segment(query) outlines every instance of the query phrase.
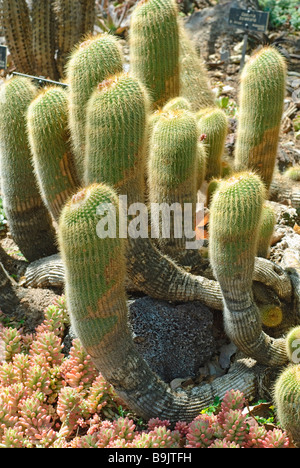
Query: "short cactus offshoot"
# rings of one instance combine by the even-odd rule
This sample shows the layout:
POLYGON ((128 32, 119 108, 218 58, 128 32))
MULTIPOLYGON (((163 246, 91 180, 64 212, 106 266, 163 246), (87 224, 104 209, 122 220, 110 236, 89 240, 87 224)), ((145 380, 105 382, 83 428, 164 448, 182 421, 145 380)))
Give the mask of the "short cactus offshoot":
POLYGON ((268 190, 272 180, 275 164, 285 95, 286 65, 283 57, 274 47, 265 47, 252 57, 244 67, 241 78, 239 119, 235 152, 235 167, 238 171, 247 169, 257 171, 268 190))

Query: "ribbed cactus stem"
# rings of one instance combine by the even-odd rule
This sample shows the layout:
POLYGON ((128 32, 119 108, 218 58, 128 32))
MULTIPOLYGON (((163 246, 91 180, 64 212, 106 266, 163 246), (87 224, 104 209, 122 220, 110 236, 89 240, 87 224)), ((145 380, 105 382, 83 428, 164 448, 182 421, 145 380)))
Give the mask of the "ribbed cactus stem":
POLYGON ((285 94, 286 72, 286 65, 283 57, 274 47, 264 47, 247 62, 242 72, 239 102, 240 107, 239 120, 235 150, 235 170, 253 170, 259 173, 268 191, 272 180, 276 159, 285 94))
POLYGON ((85 176, 84 181, 86 185, 95 182, 101 182, 108 183, 112 186, 122 195, 130 195, 127 201, 129 205, 140 201, 140 194, 144 194, 145 186, 145 158, 146 142, 145 135, 149 103, 147 93, 137 80, 126 73, 122 73, 110 77, 99 84, 93 93, 87 105, 86 146, 85 165, 85 176))
POLYGON ((79 41, 83 33, 82 28, 83 15, 82 12, 82 4, 81 0, 54 0, 54 8, 56 24, 57 57, 57 66, 61 77, 65 75, 65 67, 68 59, 74 47, 79 41))
POLYGON ((75 49, 67 65, 67 78, 70 86, 69 95, 69 125, 71 133, 71 138, 75 159, 76 167, 80 181, 83 182, 84 172, 86 109, 88 101, 96 86, 111 75, 122 72, 123 68, 123 56, 117 38, 109 34, 104 33, 97 36, 92 36, 75 49))
POLYGON ((55 29, 53 5, 53 0, 35 0, 32 4, 32 9, 31 14, 32 18, 33 46, 33 52, 35 59, 35 74, 38 76, 44 76, 54 80, 56 80, 58 76, 55 59, 55 52, 56 48, 55 39, 55 29))
POLYGON ((252 291, 252 283, 260 222, 265 193, 263 184, 258 176, 253 173, 246 172, 235 174, 228 179, 221 182, 213 197, 210 210, 210 237, 209 248, 211 264, 222 291, 224 302, 224 323, 227 334, 230 338, 247 356, 255 359, 260 363, 270 365, 282 365, 288 360, 283 339, 274 340, 263 332, 259 310, 254 302, 252 291))
POLYGON ((19 73, 32 74, 35 68, 35 61, 32 44, 32 29, 28 6, 25 0, 0 0, 0 23, 3 30, 8 47, 16 68, 19 73))
POLYGON ((180 96, 184 97, 190 102, 192 111, 196 112, 201 109, 214 106, 215 102, 215 96, 210 86, 208 75, 204 62, 198 54, 192 41, 185 30, 183 25, 179 23, 179 28, 180 50, 179 54, 180 70, 180 96))
POLYGON ((277 415, 280 425, 286 430, 295 446, 300 449, 300 363, 293 365, 289 365, 280 375, 275 384, 273 397, 277 415))
POLYGON ((79 184, 74 166, 74 158, 69 146, 68 115, 68 96, 66 90, 60 87, 50 87, 42 90, 32 102, 29 107, 27 116, 28 122, 28 132, 30 145, 33 157, 33 164, 40 191, 45 204, 55 220, 58 221, 61 210, 67 200, 73 193, 77 191, 79 184))
POLYGON ((276 215, 274 210, 271 205, 266 204, 263 206, 262 213, 261 222, 259 232, 258 245, 257 252, 257 256, 261 257, 268 258, 270 254, 270 246, 273 233, 276 221, 276 215))
POLYGON ((0 142, 1 186, 4 207, 12 237, 27 260, 32 261, 56 253, 56 246, 55 233, 50 216, 41 198, 31 163, 31 154, 27 135, 26 122, 27 111, 30 104, 37 94, 37 89, 28 78, 18 77, 10 79, 0 88, 0 142))
POLYGON ((179 95, 179 41, 177 17, 178 15, 177 7, 174 0, 141 0, 136 6, 132 14, 130 26, 130 53, 131 71, 144 85, 149 91, 154 107, 161 107, 170 99, 179 95))
POLYGON ((246 363, 240 362, 230 374, 188 391, 175 392, 155 374, 137 352, 128 323, 128 314, 124 283, 126 268, 124 239, 114 236, 99 236, 99 224, 107 222, 108 212, 113 217, 118 225, 119 209, 117 194, 109 187, 102 184, 95 184, 85 188, 73 196, 63 209, 59 224, 59 245, 66 272, 66 299, 73 326, 77 335, 99 371, 114 388, 125 403, 145 420, 155 417, 166 419, 173 423, 179 420, 190 421, 212 402, 216 394, 222 398, 229 388, 240 388, 247 396, 253 394, 255 383, 249 376, 253 374, 246 363))
POLYGON ((195 117, 191 112, 183 110, 173 110, 162 114, 153 131, 150 146, 150 152, 148 166, 149 201, 153 219, 154 227, 160 227, 158 242, 159 248, 165 253, 173 257, 185 252, 187 239, 184 228, 184 216, 185 204, 190 203, 192 210, 192 221, 191 228, 194 230, 197 195, 197 182, 196 178, 197 162, 197 125, 195 117), (166 223, 164 211, 171 209, 167 222, 169 229, 166 233, 162 232, 166 223), (163 203, 167 208, 163 210, 163 203))
POLYGON ((195 115, 198 120, 198 127, 199 135, 206 135, 206 136, 203 142, 206 148, 207 155, 206 180, 217 177, 221 177, 222 173, 222 158, 225 147, 225 142, 228 131, 228 122, 227 117, 223 110, 215 107, 207 108, 200 111, 195 115))

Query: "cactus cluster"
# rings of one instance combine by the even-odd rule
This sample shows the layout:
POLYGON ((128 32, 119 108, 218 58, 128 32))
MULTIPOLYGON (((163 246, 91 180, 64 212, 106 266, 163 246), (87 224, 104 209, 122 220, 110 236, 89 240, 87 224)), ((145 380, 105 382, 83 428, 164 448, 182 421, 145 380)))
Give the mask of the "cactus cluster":
POLYGON ((73 48, 78 41, 87 34, 93 32, 96 13, 95 0, 35 0, 30 3, 30 9, 26 0, 0 0, 0 25, 5 37, 13 61, 18 72, 27 74, 47 77, 54 80, 64 76, 65 72, 64 67, 73 48))
MULTIPOLYGON (((137 351, 129 328, 125 284, 128 279, 141 291, 154 297, 174 301, 198 300, 215 309, 223 309, 224 327, 228 336, 246 357, 254 359, 259 373, 262 365, 278 367, 287 364, 289 353, 284 338, 271 338, 264 329, 278 326, 282 321, 283 308, 264 310, 256 304, 254 289, 257 257, 268 257, 275 220, 274 213, 266 202, 274 168, 284 94, 285 64, 280 54, 272 47, 265 47, 246 64, 241 81, 240 116, 234 166, 225 177, 222 164, 228 123, 225 113, 216 107, 203 64, 198 61, 191 42, 182 32, 175 0, 141 0, 134 9, 130 30, 130 72, 125 74, 123 55, 118 40, 110 34, 90 35, 73 49, 65 69, 68 91, 53 86, 40 91, 26 78, 12 78, 0 88, 1 186, 12 236, 29 261, 56 252, 57 242, 65 271, 65 292, 72 325, 92 363, 128 407, 146 419, 163 417, 171 423, 186 421, 189 426, 179 425, 176 434, 162 424, 135 438, 131 421, 102 425, 100 429, 74 441, 72 446, 123 447, 177 447, 183 431, 189 447, 224 448, 286 446, 286 437, 280 432, 264 433, 255 425, 249 429, 235 394, 226 399, 219 415, 211 418, 198 414, 219 391, 222 396, 236 383, 251 396, 254 390, 247 377, 254 371, 238 359, 236 371, 190 390, 174 391, 153 372, 137 351), (178 204, 181 210, 188 204, 192 207, 191 232, 195 226, 195 208, 199 190, 206 194, 205 180, 208 184, 206 205, 209 209, 209 259, 214 280, 195 275, 181 266, 177 258, 186 253, 186 232, 178 238, 174 235, 177 218, 170 216, 170 236, 166 239, 159 230, 154 243, 148 233, 162 224, 148 225, 148 216, 133 218, 142 205, 155 215, 153 206, 178 204), (125 224, 119 201, 119 196, 126 196, 130 207, 125 224), (58 222, 56 243, 54 226, 49 214, 58 222)), ((47 375, 38 361, 32 370, 42 387, 46 388, 63 360, 56 338, 45 329, 32 347, 32 354, 42 350, 53 370, 47 375), (50 343, 52 349, 47 351, 44 343, 50 343)), ((56 409, 64 428, 70 424, 76 425, 82 414, 81 395, 72 388, 54 388, 59 395, 56 409), (66 415, 67 408, 72 408, 74 413, 66 415)), ((39 413, 44 430, 59 444, 46 411, 38 395, 34 401, 31 397, 21 409, 23 427, 27 427, 28 414, 39 413)), ((69 2, 55 0, 46 5, 58 14, 64 9, 75 37, 80 28, 74 25, 69 2)), ((61 51, 56 57, 64 62, 68 47, 66 33, 58 37, 61 51)), ((66 363, 65 372, 75 386, 85 390, 85 381, 73 376, 66 363)), ((87 17, 81 23, 87 25, 91 3, 79 0, 77 6, 87 17)), ((48 436, 30 427, 26 436, 30 441, 48 436)), ((7 384, 10 378, 10 368, 3 366, 1 374, 2 381, 7 384)), ((53 62, 39 60, 47 54, 36 55, 44 71, 53 62)), ((37 22, 42 2, 36 2, 34 13, 37 22)), ((85 377, 89 382, 94 370, 88 364, 85 377)), ((45 48, 50 47, 50 30, 46 30, 45 48)), ((12 338, 12 348, 19 349, 18 336, 12 338)), ((283 423, 293 432, 293 423, 287 423, 279 409, 283 423)), ((293 377, 299 385, 299 373, 294 370, 293 377)), ((285 294, 278 287, 281 300, 285 294)), ((198 249, 195 258, 202 260, 198 249)), ((257 276, 267 278, 260 270, 257 276)), ((295 402, 294 392, 289 401, 295 402)), ((1 1, 1 5, 14 3, 1 1)))

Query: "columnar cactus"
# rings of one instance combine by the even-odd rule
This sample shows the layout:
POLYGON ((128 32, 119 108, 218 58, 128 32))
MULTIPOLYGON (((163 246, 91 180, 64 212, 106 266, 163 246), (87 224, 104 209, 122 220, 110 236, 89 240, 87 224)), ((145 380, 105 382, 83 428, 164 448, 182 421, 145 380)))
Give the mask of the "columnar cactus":
POLYGON ((35 62, 32 45, 32 30, 28 6, 25 0, 0 0, 0 21, 10 52, 13 57, 15 66, 19 72, 30 74, 34 68, 35 62))
POLYGON ((225 142, 228 130, 228 122, 227 117, 223 110, 213 107, 201 110, 196 115, 198 122, 198 130, 200 135, 202 134, 207 135, 203 142, 206 148, 207 156, 206 178, 208 181, 212 178, 217 177, 221 177, 222 173, 222 158, 225 147, 225 142))
POLYGON ((165 223, 164 216, 160 205, 165 204, 171 209, 170 214, 169 232, 157 232, 159 249, 168 254, 173 257, 185 253, 187 237, 184 228, 184 214, 185 204, 189 203, 192 207, 193 221, 191 227, 193 231, 195 224, 195 217, 197 196, 196 171, 198 167, 197 152, 197 124, 194 115, 188 111, 182 110, 176 110, 163 113, 155 126, 150 143, 150 152, 148 166, 149 200, 154 224, 152 228, 158 227, 162 230, 165 223))
POLYGON ((247 62, 242 72, 240 92, 240 107, 235 154, 235 170, 243 170, 247 169, 257 171, 268 190, 271 183, 275 164, 285 95, 286 65, 283 57, 274 47, 264 47, 247 62))
POLYGON ((221 182, 213 197, 210 210, 210 238, 209 249, 211 264, 222 291, 224 302, 224 323, 227 334, 239 349, 262 364, 275 365, 283 364, 288 360, 283 339, 273 340, 262 331, 260 313, 254 302, 252 292, 252 282, 255 258, 262 210, 265 192, 263 184, 258 176, 250 172, 236 174, 221 182))
POLYGON ((12 237, 27 260, 32 261, 56 253, 55 233, 50 215, 42 201, 32 168, 31 157, 26 128, 26 116, 28 107, 37 93, 37 89, 28 78, 17 77, 9 80, 1 87, 0 96, 0 134, 1 156, 0 160, 1 168, 1 186, 3 194, 3 203, 12 237))
POLYGON ((122 72, 123 68, 123 56, 117 38, 111 35, 105 33, 97 36, 92 36, 78 46, 74 51, 67 65, 67 79, 70 85, 69 96, 69 125, 71 133, 71 138, 75 159, 76 167, 80 181, 83 182, 84 172, 85 138, 86 108, 89 99, 96 86, 105 79, 113 74, 122 72))
POLYGON ((201 109, 214 106, 215 102, 215 96, 210 87, 207 71, 203 62, 197 52, 193 43, 188 36, 183 25, 179 25, 180 50, 179 54, 180 70, 180 95, 188 100, 191 104, 192 111, 196 112, 201 109))
POLYGON ((35 0, 32 4, 32 39, 33 53, 35 60, 35 74, 38 76, 44 76, 54 80, 58 78, 55 59, 55 26, 54 21, 53 0, 35 0))
POLYGON ((300 394, 300 363, 292 365, 290 365, 285 368, 280 375, 275 384, 273 397, 278 419, 281 425, 291 437, 293 442, 296 447, 300 448, 300 400, 299 402, 300 394))
POLYGON ((42 90, 30 104, 27 117, 28 121, 28 132, 30 145, 33 158, 33 164, 39 187, 43 200, 48 209, 57 222, 62 208, 67 199, 72 193, 76 192, 79 185, 75 171, 73 157, 69 147, 68 116, 67 112, 68 108, 68 96, 66 91, 60 87, 50 87, 42 90))
POLYGON ((270 253, 270 245, 276 221, 276 215, 274 210, 271 205, 264 204, 262 211, 261 223, 260 226, 258 244, 257 252, 257 256, 261 257, 268 258, 270 253))
POLYGON ((179 38, 177 16, 178 16, 177 7, 174 0, 141 0, 136 6, 132 14, 130 26, 130 59, 132 72, 145 86, 148 90, 152 99, 154 107, 162 107, 169 99, 179 95, 179 38))
POLYGON ((120 195, 128 195, 128 205, 139 201, 145 190, 145 133, 149 103, 147 93, 137 80, 126 73, 122 73, 110 77, 99 84, 93 93, 87 105, 85 172, 84 183, 88 185, 94 182, 101 182, 108 183, 116 189, 120 195))

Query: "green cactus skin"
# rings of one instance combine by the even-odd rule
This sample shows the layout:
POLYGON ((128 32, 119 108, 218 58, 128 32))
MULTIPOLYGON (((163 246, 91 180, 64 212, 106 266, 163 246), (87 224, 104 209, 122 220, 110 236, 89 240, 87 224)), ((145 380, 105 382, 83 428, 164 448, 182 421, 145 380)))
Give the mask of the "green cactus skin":
POLYGON ((3 195, 3 203, 12 237, 27 260, 32 261, 57 252, 56 246, 55 233, 50 215, 44 205, 37 186, 31 163, 31 154, 27 137, 26 122, 26 116, 29 104, 36 95, 37 89, 28 78, 18 77, 10 79, 0 88, 0 138, 1 187, 3 195))
POLYGON ((197 190, 200 190, 203 183, 206 177, 207 157, 207 149, 204 143, 200 141, 198 141, 197 148, 197 154, 196 175, 196 182, 197 190))
POLYGON ((210 259, 214 272, 222 291, 224 302, 224 322, 226 333, 239 349, 249 357, 256 359, 259 363, 269 365, 281 365, 287 361, 284 339, 274 340, 263 332, 259 310, 253 301, 252 285, 254 266, 261 216, 265 193, 264 186, 259 176, 249 172, 235 174, 228 179, 222 180, 213 197, 210 209, 209 234, 209 247, 210 259))
POLYGON ((204 109, 195 114, 198 121, 198 126, 199 134, 207 135, 204 141, 206 147, 207 155, 206 180, 210 180, 212 178, 216 178, 221 177, 222 171, 222 158, 225 147, 225 142, 228 131, 228 122, 226 114, 220 109, 211 107, 204 109))
POLYGON ((211 204, 212 199, 214 194, 218 188, 221 182, 221 179, 214 179, 214 178, 210 180, 207 187, 206 198, 207 207, 209 208, 211 204))
MULTIPOLYGON (((187 239, 184 234, 183 217, 185 203, 192 203, 194 215, 195 213, 197 197, 196 172, 198 166, 197 137, 198 139, 197 124, 195 117, 191 112, 183 110, 176 110, 163 113, 154 128, 151 139, 148 166, 149 200, 150 205, 154 203, 159 205, 165 203, 170 207, 175 203, 179 203, 181 208, 182 220, 181 227, 182 231, 182 235, 179 239, 174 237, 174 228, 176 221, 176 213, 171 211, 170 216, 170 237, 164 238, 161 232, 158 240, 158 244, 161 251, 173 257, 184 252, 187 239)), ((160 214, 159 221, 160 227, 162 222, 160 214)), ((194 216, 193 228, 194 230, 195 222, 195 218, 194 216)), ((152 215, 155 210, 152 207, 152 215)))
POLYGON ((270 252, 270 245, 276 221, 276 215, 271 205, 265 204, 263 207, 262 212, 261 223, 259 233, 257 253, 257 257, 269 258, 270 252))
POLYGON ((290 365, 284 370, 282 372, 276 382, 274 388, 273 398, 277 416, 280 424, 288 434, 296 448, 300 448, 300 364, 290 365))
POLYGON ((299 363, 300 355, 300 326, 296 326, 298 327, 293 327, 288 333, 286 337, 286 346, 287 352, 290 362, 295 364, 299 363))
MULTIPOLYGON (((140 290, 146 294, 161 299, 178 301, 199 300, 214 307, 219 305, 221 299, 216 282, 187 273, 168 257, 162 254, 153 244, 150 238, 139 237, 135 238, 128 236, 127 251, 127 271, 129 280, 140 290)), ((145 102, 145 107, 142 111, 140 99, 141 88, 132 85, 133 78, 120 74, 100 84, 100 89, 95 90, 88 103, 89 115, 89 131, 93 137, 88 145, 90 152, 92 148, 91 143, 104 146, 101 141, 112 142, 116 137, 116 122, 122 123, 127 130, 119 129, 119 135, 129 132, 133 141, 138 142, 137 135, 132 135, 132 131, 128 127, 128 122, 133 121, 147 114, 149 103, 145 102), (111 108, 116 110, 109 116, 99 111, 99 105, 95 110, 95 116, 92 118, 93 102, 105 100, 115 95, 116 87, 123 88, 126 83, 131 83, 131 91, 138 92, 136 98, 130 97, 136 105, 128 107, 128 85, 126 93, 119 94, 117 110, 115 101, 111 108), (107 135, 103 132, 101 125, 91 126, 92 122, 96 123, 98 119, 103 122, 110 122, 106 129, 107 135), (122 102, 121 98, 126 100, 126 107, 122 102), (138 104, 140 111, 136 113, 138 104), (129 115, 133 110, 134 116, 129 115), (126 115, 126 120, 122 117, 126 115)), ((98 181, 94 172, 93 182, 109 184, 121 195, 127 195, 129 203, 138 202, 145 204, 144 180, 141 179, 141 171, 133 171, 137 179, 131 178, 131 183, 123 183, 129 179, 125 169, 128 165, 128 155, 121 151, 109 151, 111 159, 110 164, 107 164, 107 154, 93 150, 98 162, 98 181), (125 173, 114 168, 123 168, 125 173)), ((141 168, 145 165, 145 151, 134 152, 135 158, 134 167, 141 168)), ((143 129, 145 141, 148 135, 147 124, 143 127, 144 116, 140 121, 138 133, 143 129)), ((86 154, 86 168, 89 172, 87 161, 90 155, 86 154)), ((137 122, 133 128, 138 129, 137 122)), ((110 105, 114 102, 111 98, 110 105)))
POLYGON ((177 20, 178 12, 174 0, 141 0, 134 9, 132 14, 130 26, 130 54, 131 72, 148 90, 153 103, 154 108, 161 107, 170 99, 179 96, 179 45, 178 24, 177 20))
POLYGON ((9 50, 16 68, 19 73, 32 74, 34 70, 35 66, 32 43, 32 30, 28 6, 25 0, 0 0, 0 23, 2 27, 9 50))
POLYGON ((186 110, 191 111, 191 105, 189 101, 185 98, 180 96, 176 97, 171 99, 164 105, 163 110, 165 112, 172 110, 186 110))
POLYGON ((94 30, 95 21, 96 19, 96 11, 95 0, 80 0, 82 9, 82 23, 81 28, 82 34, 92 34, 94 30))
POLYGON ((65 269, 65 290, 68 309, 74 330, 99 371, 113 387, 128 407, 145 420, 155 417, 166 419, 175 424, 178 420, 191 421, 219 395, 221 399, 229 388, 244 388, 249 396, 254 390, 255 384, 249 383, 249 376, 254 371, 242 362, 238 362, 229 375, 192 389, 175 392, 152 371, 137 351, 128 322, 127 299, 124 290, 124 283, 126 271, 125 252, 125 239, 121 239, 117 236, 103 238, 97 235, 97 224, 102 221, 99 206, 111 206, 111 212, 115 212, 117 225, 119 216, 117 195, 111 188, 103 184, 94 184, 76 193, 65 206, 60 217, 58 237, 59 246, 65 269))
POLYGON ((75 173, 73 156, 69 147, 68 116, 68 96, 66 90, 60 87, 51 87, 43 89, 31 103, 28 110, 27 119, 29 141, 33 158, 34 169, 43 201, 55 220, 58 221, 61 210, 67 199, 75 192, 79 185, 76 173, 75 173))
POLYGON ((291 167, 287 169, 284 173, 284 177, 286 177, 294 181, 300 181, 300 166, 296 165, 296 166, 291 167))
POLYGON ((145 133, 149 104, 147 93, 137 80, 126 73, 122 73, 113 76, 99 84, 93 93, 87 105, 86 146, 85 165, 85 174, 84 181, 86 185, 96 182, 108 183, 116 189, 119 194, 132 194, 128 198, 128 204, 139 202, 139 196, 145 192, 145 133))
POLYGON ((55 58, 55 41, 53 0, 35 0, 32 4, 32 9, 31 13, 32 19, 32 30, 33 36, 32 40, 33 48, 33 52, 35 59, 35 74, 38 76, 44 76, 53 80, 58 79, 58 75, 55 58))
POLYGON ((179 25, 180 50, 179 54, 180 72, 180 95, 188 100, 191 104, 191 109, 193 112, 197 112, 201 109, 215 106, 215 96, 210 87, 207 71, 203 62, 197 53, 193 43, 188 36, 183 25, 179 25))
POLYGON ((240 108, 235 151, 235 170, 254 170, 260 175, 268 191, 272 180, 276 160, 279 135, 284 103, 286 76, 286 66, 285 61, 281 54, 273 47, 265 47, 257 53, 246 63, 241 76, 241 81, 239 102, 240 108))
POLYGON ((53 7, 55 15, 56 25, 57 57, 57 67, 61 77, 65 77, 65 66, 70 55, 75 46, 80 40, 82 33, 82 4, 80 0, 54 0, 54 5, 53 7))
POLYGON ((75 49, 67 65, 67 80, 70 86, 69 93, 69 124, 74 155, 77 173, 81 182, 83 181, 84 173, 85 141, 86 107, 89 99, 96 86, 105 79, 116 73, 121 73, 123 69, 123 56, 117 38, 109 34, 104 33, 97 36, 92 36, 75 49))

